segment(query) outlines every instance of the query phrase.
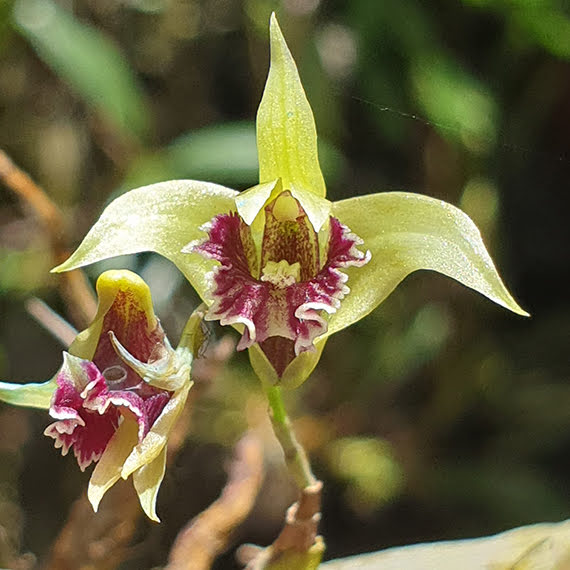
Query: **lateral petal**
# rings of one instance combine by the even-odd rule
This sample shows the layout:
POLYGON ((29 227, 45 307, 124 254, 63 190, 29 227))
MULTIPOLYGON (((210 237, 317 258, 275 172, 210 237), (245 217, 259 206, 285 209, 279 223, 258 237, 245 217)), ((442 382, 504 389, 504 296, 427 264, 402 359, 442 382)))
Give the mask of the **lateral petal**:
POLYGON ((343 301, 338 311, 330 319, 327 335, 333 334, 359 320, 379 305, 408 274, 420 269, 434 270, 451 277, 486 296, 500 305, 520 315, 529 316, 512 297, 502 281, 484 245, 478 229, 469 217, 459 209, 445 202, 417 194, 401 192, 390 192, 357 197, 333 203, 333 214, 359 236, 373 256, 367 266, 357 270, 347 269, 351 292, 343 301))
POLYGON ((201 296, 205 296, 207 289, 206 274, 214 264, 200 256, 183 254, 181 250, 189 242, 203 237, 200 227, 220 212, 235 210, 236 191, 211 183, 188 180, 179 180, 155 184, 132 190, 115 199, 105 210, 78 248, 67 261, 55 268, 54 272, 66 271, 115 256, 153 250, 169 259, 181 270, 201 296))
POLYGON ((0 382, 0 400, 13 405, 44 409, 49 409, 53 394, 57 387, 55 375, 52 379, 43 383, 34 383, 20 384, 5 382, 0 382))

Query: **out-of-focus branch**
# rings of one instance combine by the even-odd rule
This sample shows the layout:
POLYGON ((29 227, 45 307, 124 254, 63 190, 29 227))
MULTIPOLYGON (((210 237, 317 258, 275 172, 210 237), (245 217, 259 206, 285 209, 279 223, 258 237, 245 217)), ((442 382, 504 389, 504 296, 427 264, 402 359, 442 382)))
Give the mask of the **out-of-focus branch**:
MULTIPOLYGON (((0 149, 0 178, 33 212, 38 219, 48 236, 55 263, 58 264, 62 262, 68 257, 69 253, 66 240, 64 219, 62 213, 42 189, 0 149)), ((86 328, 91 321, 96 311, 96 301, 92 290, 83 273, 79 270, 71 271, 60 275, 61 291, 69 309, 73 321, 80 328, 86 328)))
POLYGON ((119 481, 109 491, 98 513, 94 513, 85 493, 74 503, 65 525, 52 548, 49 559, 42 570, 114 570, 125 557, 141 511, 138 500, 131 482, 119 481))
POLYGON ((253 435, 248 433, 238 443, 235 450, 235 457, 230 470, 228 481, 219 498, 209 507, 189 523, 179 534, 171 550, 168 564, 164 570, 206 570, 210 568, 213 561, 227 546, 231 533, 246 517, 253 506, 261 484, 263 475, 263 458, 261 442, 253 435))
POLYGON ((244 545, 238 550, 237 557, 243 564, 247 564, 246 570, 311 570, 318 567, 325 548, 323 538, 317 535, 321 515, 320 511, 322 490, 322 482, 318 481, 312 472, 305 450, 296 438, 290 421, 284 407, 280 387, 276 386, 266 390, 269 404, 272 426, 283 451, 286 465, 300 492, 300 499, 288 509, 284 526, 276 540, 268 548, 262 548, 252 545, 244 545))
POLYGON ((25 306, 28 313, 65 347, 69 347, 77 335, 77 331, 64 319, 40 299, 33 297, 26 301, 25 306))
POLYGON ((243 545, 238 551, 237 555, 240 562, 247 565, 245 570, 276 570, 280 569, 299 570, 310 570, 318 567, 325 547, 322 537, 317 535, 319 522, 321 517, 320 511, 322 488, 322 482, 318 481, 302 491, 300 500, 292 505, 287 511, 284 527, 272 545, 266 548, 262 548, 252 545, 243 545))

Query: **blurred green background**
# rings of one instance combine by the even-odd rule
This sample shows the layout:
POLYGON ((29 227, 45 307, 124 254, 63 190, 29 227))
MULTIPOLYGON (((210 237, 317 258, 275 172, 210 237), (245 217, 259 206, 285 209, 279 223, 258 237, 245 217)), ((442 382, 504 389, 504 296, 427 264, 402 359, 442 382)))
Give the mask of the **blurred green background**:
MULTIPOLYGON (((570 10, 566 2, 514 0, 382 0, 282 0, 4 0, 0 5, 0 147, 27 171, 65 212, 75 246, 109 200, 128 188, 170 178, 198 178, 242 189, 257 183, 254 120, 268 66, 268 15, 275 9, 313 107, 320 137, 322 163, 331 200, 377 191, 402 190, 424 193, 459 205, 476 221, 506 283, 532 319, 521 319, 441 276, 422 272, 409 277, 377 311, 355 326, 333 337, 314 376, 287 399, 300 437, 309 450, 317 475, 325 481, 322 531, 331 557, 421 541, 479 536, 523 524, 567 518, 570 511, 569 255, 570 105, 570 10)), ((188 442, 168 472, 159 499, 160 527, 142 523, 127 569, 161 566, 179 528, 218 496, 233 445, 264 406, 244 355, 239 353, 195 401, 188 442)), ((62 458, 42 432, 49 421, 45 413, 0 406, 0 559, 15 550, 45 557, 73 501, 85 491, 88 475, 79 472, 72 457, 62 458)), ((59 367, 62 347, 28 315, 24 302, 35 295, 65 315, 66 310, 58 294, 47 241, 37 221, 6 187, 0 184, 0 378, 34 382, 50 377, 59 367)), ((151 285, 158 311, 173 342, 198 299, 169 263, 150 254, 88 267, 92 281, 106 267, 127 267, 138 271, 151 285)), ((275 451, 267 454, 267 476, 255 513, 237 533, 234 542, 270 543, 293 496, 275 451)), ((232 549, 216 568, 235 568, 232 549)))

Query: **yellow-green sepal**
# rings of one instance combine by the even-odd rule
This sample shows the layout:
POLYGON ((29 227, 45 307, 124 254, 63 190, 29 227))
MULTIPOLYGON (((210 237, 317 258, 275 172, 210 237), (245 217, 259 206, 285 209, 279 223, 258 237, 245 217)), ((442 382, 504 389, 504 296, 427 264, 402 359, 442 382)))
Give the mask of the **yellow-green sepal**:
POLYGON ((124 459, 120 474, 123 479, 127 479, 132 474, 143 466, 151 463, 158 457, 166 445, 171 431, 175 423, 183 409, 190 389, 194 382, 188 381, 181 389, 175 392, 168 402, 149 432, 142 441, 133 446, 130 453, 124 459))
POLYGON ((55 268, 54 272, 66 271, 115 256, 146 251, 157 252, 172 261, 188 279, 203 299, 207 295, 208 285, 206 274, 214 267, 214 262, 196 254, 183 253, 182 249, 190 242, 202 239, 204 235, 200 227, 218 214, 235 210, 236 191, 211 183, 188 180, 180 180, 154 184, 129 191, 113 201, 105 210, 78 248, 67 261, 55 268))
POLYGON ((311 374, 319 361, 326 342, 326 337, 321 337, 315 341, 315 350, 307 351, 303 352, 294 358, 284 371, 280 378, 258 344, 252 345, 248 350, 249 357, 251 365, 259 379, 267 386, 274 386, 278 385, 287 389, 294 389, 303 383, 311 374))
POLYGON ((49 409, 53 393, 57 389, 56 375, 50 380, 43 383, 34 383, 20 384, 4 382, 0 382, 0 400, 9 404, 13 405, 43 409, 49 409))
POLYGON ((159 489, 165 474, 167 451, 165 446, 153 461, 140 467, 133 475, 133 484, 139 498, 140 505, 148 518, 156 522, 161 522, 156 512, 156 503, 159 489))
POLYGON ((362 268, 348 268, 350 294, 343 300, 337 313, 331 316, 327 336, 356 322, 377 307, 408 274, 420 269, 433 270, 448 276, 479 292, 498 304, 520 315, 529 316, 513 298, 501 279, 474 223, 464 212, 445 202, 418 194, 399 192, 390 192, 357 197, 333 203, 333 215, 349 228, 364 241, 363 247, 371 251, 371 261, 362 268))
POLYGON ((204 345, 207 341, 208 331, 204 326, 204 320, 208 309, 206 303, 201 303, 192 313, 187 321, 181 334, 180 340, 176 350, 183 357, 188 358, 189 352, 190 362, 198 355, 200 355, 204 345))
POLYGON ((109 311, 113 310, 120 315, 122 322, 126 323, 133 318, 133 312, 141 313, 146 321, 146 327, 148 331, 154 330, 158 322, 154 312, 150 290, 148 286, 140 276, 128 270, 108 270, 100 275, 96 284, 96 290, 98 301, 97 312, 90 326, 78 334, 69 348, 69 354, 87 360, 92 360, 101 336, 104 319, 109 311), (123 293, 128 302, 124 304, 116 303, 118 293, 123 293))
POLYGON ((281 32, 274 13, 270 25, 270 43, 271 55, 270 68, 263 96, 257 114, 257 141, 261 184, 281 177, 285 189, 303 189, 322 197, 326 195, 325 182, 318 162, 317 135, 313 114, 300 80, 297 68, 281 32))

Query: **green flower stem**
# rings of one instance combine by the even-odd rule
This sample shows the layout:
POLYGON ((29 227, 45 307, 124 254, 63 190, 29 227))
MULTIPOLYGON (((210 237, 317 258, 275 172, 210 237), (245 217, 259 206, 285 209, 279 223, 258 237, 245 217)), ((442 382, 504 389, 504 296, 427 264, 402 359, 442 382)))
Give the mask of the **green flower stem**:
POLYGON ((283 450, 286 464, 297 486, 302 490, 316 484, 317 480, 313 474, 305 451, 296 438, 290 421, 285 410, 281 393, 281 388, 277 386, 273 386, 266 391, 271 413, 271 420, 275 434, 283 450))
POLYGON ((202 323, 207 309, 206 305, 202 303, 195 309, 189 318, 182 332, 179 344, 177 348, 179 350, 188 350, 192 355, 196 357, 199 355, 203 345, 207 340, 206 335, 202 327, 202 323))

